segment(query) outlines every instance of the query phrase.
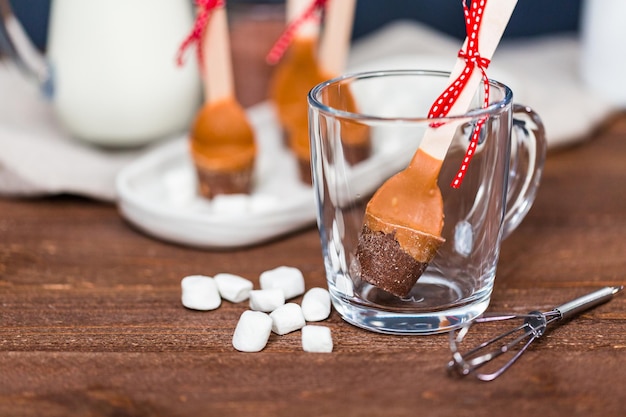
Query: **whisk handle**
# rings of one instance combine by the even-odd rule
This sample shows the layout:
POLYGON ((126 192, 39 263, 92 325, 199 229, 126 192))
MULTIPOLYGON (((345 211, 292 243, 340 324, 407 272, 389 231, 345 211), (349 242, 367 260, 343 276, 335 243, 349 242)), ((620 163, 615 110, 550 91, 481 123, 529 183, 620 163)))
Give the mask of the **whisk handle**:
POLYGON ((608 301, 618 292, 622 290, 622 286, 618 287, 606 287, 575 299, 556 307, 554 310, 560 314, 561 319, 570 317, 608 301))

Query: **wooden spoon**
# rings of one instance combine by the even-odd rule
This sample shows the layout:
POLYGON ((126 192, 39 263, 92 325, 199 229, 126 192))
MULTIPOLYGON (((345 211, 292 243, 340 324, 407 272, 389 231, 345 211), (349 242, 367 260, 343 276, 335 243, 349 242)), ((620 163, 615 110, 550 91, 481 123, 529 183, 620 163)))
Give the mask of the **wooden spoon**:
MULTIPOLYGON (((457 127, 455 123, 448 123, 435 128, 428 128, 420 145, 408 167, 385 182, 372 197, 367 206, 356 256, 360 262, 362 279, 388 292, 400 297, 406 296, 424 271, 444 240, 441 234, 444 222, 443 200, 437 182, 442 163, 457 127)), ((478 39, 482 58, 491 59, 518 0, 493 0, 486 3, 478 39)), ((467 111, 482 78, 481 71, 475 70, 448 114, 462 114, 467 111)), ((466 66, 465 60, 459 57, 450 77, 450 82, 454 81, 466 66)))
POLYGON ((319 53, 320 68, 323 74, 330 78, 336 77, 345 71, 350 45, 356 5, 356 0, 343 0, 337 1, 331 0, 326 7, 325 16, 325 23, 321 38, 319 53))
POLYGON ((198 113, 191 129, 191 152, 198 175, 200 193, 209 199, 219 194, 248 193, 251 189, 253 168, 257 150, 252 128, 242 107, 235 98, 226 9, 222 6, 213 10, 208 20, 202 43, 204 60, 203 67, 205 103, 198 113))

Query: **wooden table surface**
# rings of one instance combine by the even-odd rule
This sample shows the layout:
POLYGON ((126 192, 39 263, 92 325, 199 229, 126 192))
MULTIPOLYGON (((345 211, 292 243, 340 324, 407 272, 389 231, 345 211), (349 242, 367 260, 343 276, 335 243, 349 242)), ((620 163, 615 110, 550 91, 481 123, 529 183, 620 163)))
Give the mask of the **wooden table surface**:
MULTIPOLYGON (((298 266, 305 275, 307 288, 326 285, 317 231, 314 227, 257 247, 221 252, 198 250, 153 240, 134 229, 119 216, 115 206, 75 197, 65 196, 32 200, 0 199, 0 416, 24 416, 209 416, 253 415, 258 416, 494 416, 498 415, 585 416, 625 416, 626 298, 623 294, 548 333, 507 373, 492 383, 448 377, 444 367, 449 357, 447 336, 393 336, 370 333, 343 322, 335 311, 324 324, 332 329, 335 345, 333 354, 303 353, 298 332, 283 336, 272 335, 266 348, 260 353, 239 353, 232 348, 231 340, 236 321, 247 305, 224 302, 217 311, 198 312, 185 309, 180 302, 180 279, 187 275, 232 272, 258 282, 259 272, 281 265, 298 266)), ((619 116, 582 145, 550 154, 536 204, 518 230, 504 243, 490 311, 526 311, 532 309, 546 309, 602 286, 626 283, 626 114, 619 116)))
MULTIPOLYGON (((180 302, 180 281, 185 275, 230 272, 247 277, 257 285, 260 272, 282 265, 297 266, 305 275, 307 288, 326 285, 317 230, 313 227, 260 246, 232 251, 207 251, 174 245, 147 237, 125 222, 114 205, 68 196, 37 199, 0 199, 0 416, 426 416, 626 416, 626 293, 548 332, 502 377, 491 383, 449 377, 444 368, 450 356, 447 336, 394 336, 371 333, 343 322, 335 311, 323 325, 331 327, 335 351, 326 355, 302 352, 299 332, 271 338, 261 353, 239 353, 231 345, 234 326, 247 305, 224 302, 217 311, 199 312, 185 309, 180 302)), ((549 308, 598 288, 626 283, 626 112, 613 118, 583 144, 550 154, 536 203, 520 227, 503 244, 490 311, 524 311, 549 308)), ((247 105, 259 99, 248 97, 247 105)))

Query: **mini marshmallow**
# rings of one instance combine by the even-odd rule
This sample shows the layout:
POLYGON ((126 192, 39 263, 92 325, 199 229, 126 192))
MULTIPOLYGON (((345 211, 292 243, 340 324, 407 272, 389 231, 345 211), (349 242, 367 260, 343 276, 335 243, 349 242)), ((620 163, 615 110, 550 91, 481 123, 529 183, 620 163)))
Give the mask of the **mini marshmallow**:
POLYGON ((182 292, 181 299, 183 306, 190 309, 207 311, 208 310, 213 310, 219 307, 221 303, 221 299, 216 282, 213 278, 200 275, 194 275, 192 276, 187 276, 181 280, 181 288, 182 292))
POLYGON ((258 352, 265 348, 270 336, 272 327, 272 320, 268 314, 262 312, 246 310, 240 317, 235 329, 232 340, 233 347, 238 351, 247 352, 258 352))
POLYGON ((248 194, 218 194, 211 201, 212 210, 214 214, 233 216, 248 214, 249 210, 250 198, 248 194))
POLYGON ((283 291, 279 288, 273 289, 253 290, 249 292, 250 308, 252 310, 264 312, 272 312, 277 308, 285 304, 285 299, 283 291))
POLYGON ((273 195, 268 194, 256 193, 251 196, 250 201, 250 211, 253 213, 267 213, 274 210, 278 207, 280 207, 280 199, 273 195))
POLYGON ((333 343, 330 328, 317 325, 307 325, 302 328, 301 337, 303 350, 307 352, 332 352, 333 348, 333 343))
POLYGON ((329 317, 331 310, 330 294, 326 289, 317 287, 307 291, 302 300, 302 312, 306 321, 319 321, 324 320, 329 317))
POLYGON ((266 289, 279 288, 283 290, 285 299, 290 299, 298 296, 304 293, 305 287, 304 278, 302 273, 298 268, 283 266, 281 266, 274 269, 263 272, 260 276, 260 285, 262 289, 266 289))
POLYGON ((253 287, 253 283, 245 278, 229 273, 221 273, 214 276, 214 279, 217 285, 220 294, 222 298, 234 303, 242 302, 249 298, 249 294, 253 287))
POLYGON ((196 173, 192 165, 185 168, 188 169, 165 170, 162 177, 162 182, 165 187, 167 197, 170 203, 178 206, 189 205, 190 203, 196 195, 195 180, 196 173))
POLYGON ((273 332, 279 335, 283 335, 303 328, 306 324, 304 316, 300 305, 293 303, 288 303, 279 307, 269 314, 273 321, 272 328, 273 332))

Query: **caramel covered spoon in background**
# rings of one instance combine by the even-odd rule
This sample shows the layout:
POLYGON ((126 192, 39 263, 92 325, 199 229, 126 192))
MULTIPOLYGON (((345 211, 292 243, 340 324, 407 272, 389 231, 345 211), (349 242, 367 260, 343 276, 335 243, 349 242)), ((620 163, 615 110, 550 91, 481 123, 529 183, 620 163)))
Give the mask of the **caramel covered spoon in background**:
MULTIPOLYGON (((295 29, 292 41, 283 58, 277 65, 271 78, 269 96, 275 107, 276 113, 285 135, 286 142, 298 160, 299 170, 301 181, 311 184, 310 161, 308 135, 308 113, 306 96, 311 88, 324 80, 319 67, 317 56, 319 37, 319 25, 316 19, 305 19, 295 29)), ((311 6, 314 0, 287 0, 287 25, 295 22, 303 16, 311 6)))
POLYGON ((249 193, 252 186, 252 176, 257 149, 252 128, 244 110, 235 97, 226 8, 222 6, 214 9, 208 19, 202 42, 204 62, 202 64, 204 85, 205 103, 196 116, 190 134, 190 143, 191 153, 198 176, 200 194, 210 199, 219 194, 249 193))
MULTIPOLYGON (((357 251, 357 255, 361 268, 361 278, 371 284, 399 297, 407 296, 434 256, 444 240, 441 234, 444 222, 443 200, 437 183, 440 170, 458 123, 450 122, 440 126, 427 129, 418 149, 407 168, 389 179, 379 188, 367 205, 357 251)), ((516 4, 517 0, 491 0, 486 3, 478 36, 481 57, 491 59, 516 4)), ((467 83, 447 114, 460 115, 467 111, 482 78, 482 71, 475 69, 467 83)), ((450 76, 450 84, 462 73, 466 65, 464 58, 459 58, 450 76)), ((467 50, 467 38, 463 50, 467 50)))
MULTIPOLYGON (((352 30, 356 5, 356 0, 331 0, 326 7, 324 28, 321 37, 319 52, 319 61, 322 78, 329 79, 336 77, 345 72, 348 55, 350 50, 352 30)), ((370 131, 368 126, 347 120, 340 120, 341 136, 344 157, 349 164, 353 165, 368 158, 371 153, 371 146, 370 131)), ((328 89, 329 95, 325 100, 333 108, 354 113, 358 113, 357 105, 349 86, 341 89, 328 89)), ((308 142, 308 131, 305 131, 306 138, 308 142)))

